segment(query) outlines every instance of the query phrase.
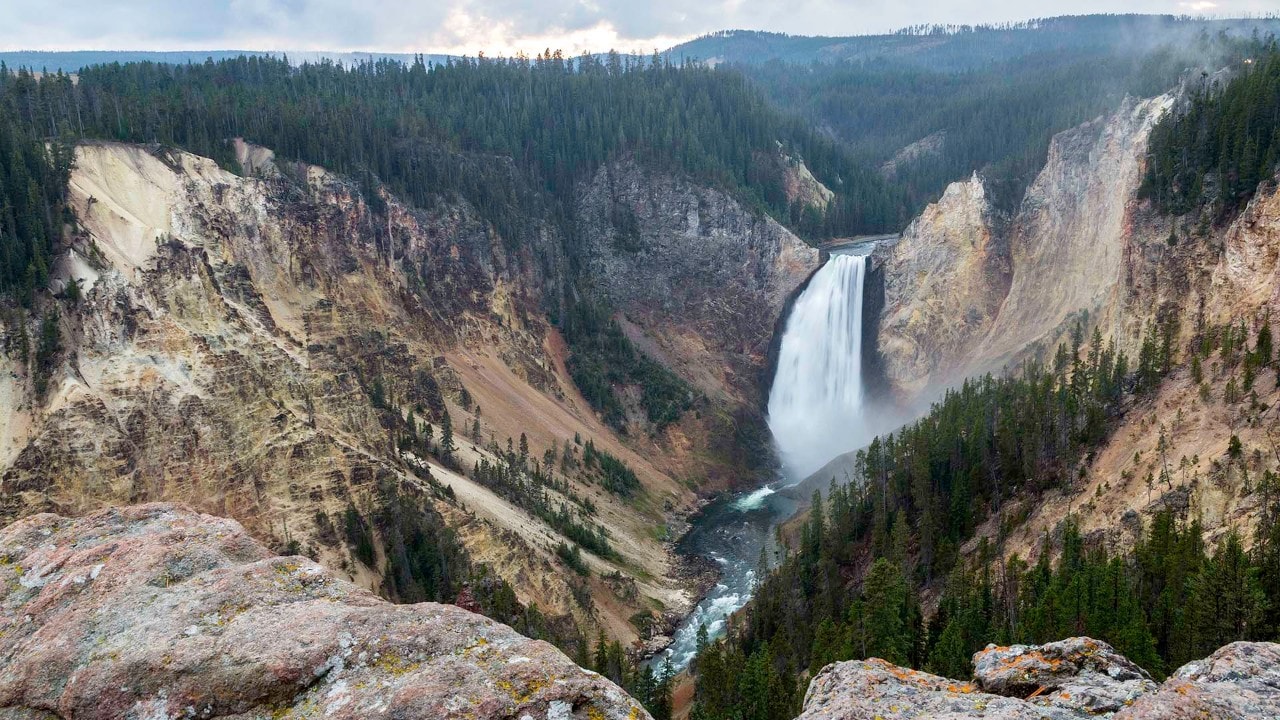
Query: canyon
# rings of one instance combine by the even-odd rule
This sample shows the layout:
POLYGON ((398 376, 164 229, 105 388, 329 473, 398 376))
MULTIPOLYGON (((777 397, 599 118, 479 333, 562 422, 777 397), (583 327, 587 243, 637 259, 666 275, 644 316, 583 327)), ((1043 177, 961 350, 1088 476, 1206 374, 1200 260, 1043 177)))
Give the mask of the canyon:
MULTIPOLYGON (((33 307, 0 306, 0 718, 361 717, 386 711, 399 716, 555 720, 648 719, 647 710, 603 675, 616 640, 628 668, 684 671, 706 644, 748 618, 759 578, 803 545, 823 546, 802 513, 814 491, 867 477, 859 446, 926 412, 932 402, 973 379, 1121 351, 1133 366, 1162 341, 1167 364, 1151 388, 1121 387, 1099 438, 1054 485, 995 502, 941 552, 1003 570, 1050 557, 1070 527, 1090 552, 1127 553, 1160 511, 1197 524, 1209 549, 1238 536, 1248 548, 1270 510, 1280 379, 1270 357, 1245 380, 1228 358, 1193 349, 1208 332, 1256 338, 1280 308, 1280 191, 1273 176, 1226 222, 1162 213, 1142 190, 1154 128, 1188 101, 1185 89, 1123 101, 1103 115, 1051 136, 1045 159, 1014 206, 997 202, 999 184, 983 172, 964 173, 895 234, 807 242, 787 226, 812 228, 848 198, 819 181, 790 146, 744 154, 745 175, 779 173, 772 184, 726 187, 627 151, 607 156, 554 201, 507 156, 458 152, 535 211, 511 225, 454 191, 409 201, 372 176, 352 177, 235 138, 234 159, 205 157, 163 144, 77 141, 60 252, 33 307)), ((808 688, 801 718, 1027 717, 1247 717, 1277 714, 1274 643, 1234 643, 1174 671, 1164 683, 1102 641, 1080 637, 1035 646, 989 647, 973 656, 973 680, 944 678, 873 659, 770 669, 808 688)), ((919 589, 918 626, 938 617, 945 577, 916 569, 903 508, 882 515, 878 550, 856 548, 824 571, 848 592, 891 543, 898 571, 919 589)), ((903 147, 876 177, 944 150, 953 137, 937 133, 903 147)))
POLYGON ((334 534, 346 507, 372 508, 388 482, 415 496, 456 535, 470 557, 510 583, 522 603, 630 642, 641 632, 630 620, 636 613, 681 614, 694 599, 668 543, 703 493, 725 485, 734 468, 755 463, 734 439, 733 427, 762 423, 760 389, 772 328, 790 294, 818 266, 818 253, 772 220, 745 210, 727 195, 624 163, 602 170, 613 180, 585 185, 580 200, 588 262, 637 345, 663 359, 697 390, 700 410, 657 432, 631 409, 627 434, 602 422, 568 377, 566 343, 545 317, 558 304, 567 262, 554 226, 537 227, 532 245, 507 245, 463 202, 413 210, 385 191, 370 199, 352 182, 318 167, 277 161, 269 149, 238 142, 239 176, 204 158, 165 148, 106 143, 80 145, 70 186, 78 230, 54 272, 59 288, 76 279, 83 299, 64 308, 61 356, 41 397, 31 371, 8 359, 0 384, 5 424, 0 443, 0 518, 7 522, 42 511, 79 515, 107 506, 161 500, 187 502, 202 511, 235 519, 272 548, 300 552, 369 589, 384 585, 385 547, 363 562, 334 534), (524 436, 532 458, 581 451, 586 439, 635 470, 643 497, 629 501, 573 475, 558 501, 588 497, 619 558, 586 557, 593 576, 586 582, 555 557, 560 535, 532 512, 458 470, 496 459, 500 443, 524 436), (398 448, 389 438, 416 409, 423 422, 451 414, 459 441, 454 466, 398 448), (621 207, 643 231, 623 244, 609 220, 621 207), (722 283, 692 282, 709 267, 721 267, 722 283), (391 408, 385 413, 370 399, 374 385, 391 408), (750 323, 731 310, 746 306, 755 314, 750 323))

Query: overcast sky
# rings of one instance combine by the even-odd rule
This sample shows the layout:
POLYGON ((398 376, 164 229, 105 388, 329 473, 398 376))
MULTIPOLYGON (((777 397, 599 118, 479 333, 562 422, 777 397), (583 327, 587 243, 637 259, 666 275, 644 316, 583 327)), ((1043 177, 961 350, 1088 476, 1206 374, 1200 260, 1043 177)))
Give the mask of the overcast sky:
POLYGON ((0 0, 0 50, 187 50, 204 49, 377 51, 507 55, 556 47, 572 54, 610 49, 648 51, 719 29, 745 28, 811 35, 844 35, 877 32, 920 23, 978 23, 1097 12, 1233 15, 1273 13, 1280 9, 1279 0, 649 0, 546 0, 538 3, 515 0, 0 0))

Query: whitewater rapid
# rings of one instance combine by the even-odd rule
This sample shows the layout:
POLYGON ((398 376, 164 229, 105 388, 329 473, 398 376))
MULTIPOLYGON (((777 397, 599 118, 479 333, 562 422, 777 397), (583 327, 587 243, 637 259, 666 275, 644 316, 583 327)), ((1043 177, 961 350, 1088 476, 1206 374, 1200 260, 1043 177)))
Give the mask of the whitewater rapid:
POLYGON ((778 357, 777 368, 768 403, 769 425, 788 477, 795 483, 814 473, 835 456, 860 446, 864 440, 864 388, 862 374, 862 310, 867 261, 866 255, 835 255, 817 272, 795 303, 786 323, 778 357))

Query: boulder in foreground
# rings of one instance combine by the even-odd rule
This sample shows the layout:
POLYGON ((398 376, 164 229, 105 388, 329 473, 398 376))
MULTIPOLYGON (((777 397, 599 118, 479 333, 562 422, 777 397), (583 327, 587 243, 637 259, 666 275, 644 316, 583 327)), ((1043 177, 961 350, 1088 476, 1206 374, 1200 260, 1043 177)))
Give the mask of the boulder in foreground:
POLYGON ((1207 717, 1216 720, 1250 720, 1258 718, 1280 718, 1280 644, 1260 642, 1235 642, 1220 649, 1207 658, 1186 664, 1167 679, 1156 693, 1145 696, 1129 708, 1115 716, 1117 720, 1200 720, 1207 717))
POLYGON ((580 669, 550 644, 527 639, 506 626, 452 606, 438 604, 394 605, 334 575, 306 558, 275 556, 247 535, 239 524, 170 503, 106 510, 75 520, 47 514, 30 517, 0 530, 0 718, 130 719, 191 718, 390 718, 556 720, 648 720, 649 716, 635 701, 602 676, 580 669))
POLYGON ((904 668, 876 659, 835 663, 826 667, 811 681, 799 720, 1083 720, 1094 717, 1118 720, 1243 720, 1280 717, 1280 644, 1239 642, 1224 647, 1206 659, 1185 665, 1158 688, 1147 673, 1102 641, 1081 637, 1038 646, 990 647, 974 655, 975 681, 962 682, 904 668))
POLYGON ((1115 713, 1131 705, 1137 698, 1156 690, 1157 686, 1148 673, 1117 652, 1109 644, 1086 637, 1074 637, 1041 645, 989 646, 973 656, 975 683, 985 691, 1003 696, 1022 698, 1035 705, 1077 712, 1086 717, 1115 713))
POLYGON ((973 683, 957 681, 897 666, 876 658, 867 660, 836 663, 826 666, 812 681, 806 694, 802 713, 797 720, 922 720, 940 718, 955 720, 982 718, 989 720, 1065 720, 1076 716, 1048 712, 1021 699, 1009 698, 982 692, 973 683))

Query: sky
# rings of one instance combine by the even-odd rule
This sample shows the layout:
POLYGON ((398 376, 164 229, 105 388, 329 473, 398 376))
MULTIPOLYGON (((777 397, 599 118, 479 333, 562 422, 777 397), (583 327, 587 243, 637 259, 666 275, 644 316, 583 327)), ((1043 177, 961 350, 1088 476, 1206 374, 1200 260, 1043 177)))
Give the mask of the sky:
POLYGON ((570 54, 610 50, 649 52, 719 29, 754 29, 805 35, 849 35, 881 32, 916 24, 972 24, 1084 13, 1159 13, 1234 16, 1278 12, 1280 0, 647 0, 545 0, 537 3, 514 0, 44 0, 0 0, 0 50, 319 50, 511 55, 521 52, 532 56, 549 47, 570 54))

